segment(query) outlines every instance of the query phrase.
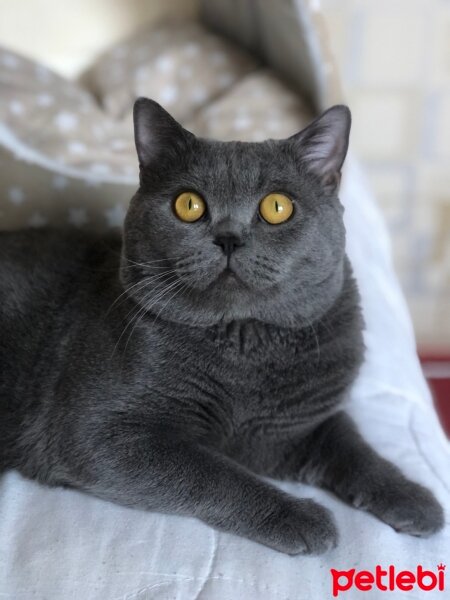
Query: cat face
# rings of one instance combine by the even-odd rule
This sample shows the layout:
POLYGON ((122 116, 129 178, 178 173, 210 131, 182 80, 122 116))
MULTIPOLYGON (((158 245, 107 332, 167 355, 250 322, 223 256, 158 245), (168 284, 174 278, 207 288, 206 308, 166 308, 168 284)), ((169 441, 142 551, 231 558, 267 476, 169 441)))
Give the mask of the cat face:
POLYGON ((124 285, 144 307, 166 319, 197 325, 251 318, 287 326, 301 326, 314 320, 330 306, 342 287, 345 237, 341 207, 337 196, 340 171, 347 149, 351 115, 346 107, 336 105, 304 130, 285 140, 269 140, 261 143, 223 142, 200 139, 184 129, 161 107, 151 100, 139 99, 135 105, 135 137, 140 166, 140 186, 130 205, 125 225, 121 277, 124 285))

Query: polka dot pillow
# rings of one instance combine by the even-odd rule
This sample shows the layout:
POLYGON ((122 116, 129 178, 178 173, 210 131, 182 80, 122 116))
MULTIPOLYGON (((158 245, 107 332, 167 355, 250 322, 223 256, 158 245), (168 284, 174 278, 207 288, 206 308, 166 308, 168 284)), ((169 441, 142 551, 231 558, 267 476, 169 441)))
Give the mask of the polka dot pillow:
POLYGON ((142 95, 155 98, 195 134, 222 139, 257 140, 290 135, 310 120, 311 114, 305 102, 255 59, 219 36, 212 33, 196 22, 171 22, 143 32, 104 54, 78 82, 69 81, 30 60, 0 49, 0 197, 0 229, 62 223, 100 228, 121 226, 129 199, 137 186, 137 167, 132 128, 132 106, 136 97, 142 95))
POLYGON ((257 61, 222 38, 210 32, 197 22, 181 21, 142 32, 127 43, 121 44, 103 55, 92 69, 87 72, 83 79, 98 98, 106 112, 114 118, 121 118, 129 112, 136 97, 149 95, 166 108, 178 120, 183 122, 204 106, 228 90, 238 81, 258 67, 257 61))

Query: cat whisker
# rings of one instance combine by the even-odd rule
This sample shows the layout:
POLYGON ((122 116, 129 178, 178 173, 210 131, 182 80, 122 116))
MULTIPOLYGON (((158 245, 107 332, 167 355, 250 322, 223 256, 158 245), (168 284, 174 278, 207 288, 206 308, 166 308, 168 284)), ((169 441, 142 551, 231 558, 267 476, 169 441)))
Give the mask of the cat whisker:
POLYGON ((138 325, 155 304, 163 299, 167 294, 171 290, 185 284, 179 279, 171 283, 171 284, 148 303, 143 306, 133 318, 126 327, 123 333, 125 333, 126 329, 134 322, 133 326, 127 339, 124 350, 124 354, 125 354, 133 333, 138 325))
POLYGON ((137 286, 141 286, 137 291, 143 289, 152 282, 162 279, 166 275, 171 275, 176 271, 172 269, 172 270, 167 271, 146 277, 140 280, 136 283, 125 289, 114 301, 108 309, 105 314, 105 319, 112 309, 117 303, 122 304, 119 301, 122 297, 128 294, 131 290, 136 288, 137 286))
MULTIPOLYGON (((127 320, 130 315, 134 312, 135 313, 131 319, 133 320, 137 313, 143 308, 143 302, 146 303, 148 298, 151 298, 152 294, 158 295, 160 293, 164 290, 167 284, 171 284, 177 279, 176 275, 171 275, 171 278, 167 281, 158 281, 154 287, 153 284, 148 292, 144 292, 144 297, 139 301, 135 301, 136 305, 125 315, 124 320, 127 320)), ((142 287, 141 291, 150 286, 151 282, 142 287)))
POLYGON ((166 307, 169 303, 172 300, 179 294, 188 289, 189 285, 188 286, 187 282, 182 282, 185 284, 180 288, 176 289, 175 293, 168 299, 158 312, 153 322, 154 324, 158 318, 160 314, 166 307))
POLYGON ((184 255, 177 256, 173 257, 169 257, 158 259, 153 260, 146 263, 140 263, 131 259, 123 254, 121 251, 114 250, 113 248, 109 247, 105 244, 108 251, 119 256, 121 261, 125 261, 133 264, 137 266, 147 266, 155 262, 170 261, 175 261, 184 258, 184 255))
MULTIPOLYGON (((306 316, 302 317, 304 318, 307 324, 308 328, 310 328, 312 331, 315 339, 317 355, 317 364, 319 363, 320 359, 321 350, 320 349, 320 344, 318 336, 313 324, 306 316)), ((303 293, 303 289, 299 284, 300 291, 303 293)))
MULTIPOLYGON (((170 271, 166 273, 172 278, 169 282, 163 281, 159 281, 156 286, 156 290, 152 288, 152 290, 142 299, 141 303, 128 312, 124 319, 128 319, 129 315, 134 312, 134 314, 126 325, 117 342, 113 351, 114 354, 121 340, 129 327, 133 325, 132 329, 125 345, 125 352, 133 332, 137 325, 157 302, 161 301, 169 291, 178 287, 176 284, 183 284, 185 289, 189 289, 189 282, 185 280, 180 280, 175 270, 170 271), (156 295, 152 296, 156 291, 156 295)), ((140 288, 140 291, 155 281, 152 280, 140 288)), ((161 273, 157 278, 162 280, 161 273)), ((181 287, 176 291, 181 293, 181 287)), ((195 272, 191 273, 191 279, 195 272)), ((174 293, 173 297, 177 296, 174 293)), ((169 301, 173 299, 170 297, 169 301)), ((162 308, 165 308, 165 304, 162 308)))
POLYGON ((319 363, 320 359, 320 343, 313 323, 312 323, 307 319, 306 319, 309 324, 310 329, 311 328, 315 339, 317 351, 317 363, 319 363))
POLYGON ((157 263, 165 262, 170 261, 175 262, 186 257, 183 256, 169 257, 148 261, 144 263, 134 261, 128 257, 122 256, 122 260, 132 264, 128 266, 121 266, 121 268, 134 268, 141 267, 148 268, 157 263))
POLYGON ((270 260, 265 257, 258 255, 253 260, 254 264, 271 273, 276 275, 279 273, 278 269, 273 266, 272 265, 270 260))
POLYGON ((137 265, 121 266, 120 269, 122 271, 129 269, 153 270, 156 269, 167 269, 167 265, 152 265, 150 264, 146 265, 142 264, 144 265, 137 265))
MULTIPOLYGON (((125 315, 124 320, 127 322, 118 339, 114 347, 111 357, 113 357, 123 337, 127 330, 132 324, 135 320, 145 308, 142 304, 136 303, 136 305, 125 315), (134 313, 132 317, 128 320, 131 314, 134 313)), ((156 292, 156 296, 159 294, 164 293, 165 284, 161 282, 155 287, 157 288, 152 288, 144 298, 143 300, 146 301, 146 298, 151 298, 152 294, 156 292)), ((174 283, 173 281, 170 283, 174 283)))

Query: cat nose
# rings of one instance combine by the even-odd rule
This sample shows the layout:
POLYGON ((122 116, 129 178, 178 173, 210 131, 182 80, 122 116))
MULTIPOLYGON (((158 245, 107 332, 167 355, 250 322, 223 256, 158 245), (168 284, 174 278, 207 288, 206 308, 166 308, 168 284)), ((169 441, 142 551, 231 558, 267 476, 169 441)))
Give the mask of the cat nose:
POLYGON ((223 234, 217 236, 213 242, 216 245, 221 246, 222 250, 229 260, 231 255, 236 249, 238 247, 243 245, 243 243, 236 235, 232 234, 223 234))

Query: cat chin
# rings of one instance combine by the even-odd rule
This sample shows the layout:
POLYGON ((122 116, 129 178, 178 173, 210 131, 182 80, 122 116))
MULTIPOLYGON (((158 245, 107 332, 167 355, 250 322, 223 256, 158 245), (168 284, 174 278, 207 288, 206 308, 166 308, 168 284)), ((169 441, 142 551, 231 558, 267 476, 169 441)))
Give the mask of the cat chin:
POLYGON ((160 317, 167 321, 181 325, 206 329, 220 324, 239 323, 250 321, 287 329, 302 329, 306 327, 310 328, 314 321, 300 315, 296 316, 291 315, 289 318, 280 318, 279 315, 259 314, 249 314, 245 311, 237 311, 229 310, 220 313, 212 312, 192 313, 188 316, 172 311, 160 317))
POLYGON ((230 288, 227 293, 223 292, 219 297, 204 299, 201 303, 180 299, 160 315, 164 320, 192 327, 206 328, 215 326, 220 323, 224 324, 233 322, 256 321, 269 325, 284 328, 299 329, 311 326, 311 323, 318 319, 322 315, 310 314, 302 314, 293 311, 287 307, 265 305, 259 293, 259 301, 255 294, 252 300, 249 295, 244 301, 242 296, 236 301, 236 293, 230 288))
POLYGON ((237 321, 257 321, 278 327, 298 329, 309 327, 326 313, 341 294, 346 278, 344 269, 336 268, 321 280, 309 286, 304 285, 281 286, 277 284, 264 288, 260 286, 253 286, 240 277, 240 273, 226 269, 219 272, 212 281, 201 281, 199 286, 190 286, 188 290, 175 296, 168 302, 164 298, 152 307, 152 311, 163 320, 193 327, 210 327, 222 323, 229 323, 237 321))
POLYGON ((225 286, 225 288, 239 286, 243 283, 241 279, 237 273, 233 270, 227 267, 220 273, 218 277, 214 283, 221 286, 225 286))

